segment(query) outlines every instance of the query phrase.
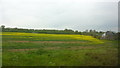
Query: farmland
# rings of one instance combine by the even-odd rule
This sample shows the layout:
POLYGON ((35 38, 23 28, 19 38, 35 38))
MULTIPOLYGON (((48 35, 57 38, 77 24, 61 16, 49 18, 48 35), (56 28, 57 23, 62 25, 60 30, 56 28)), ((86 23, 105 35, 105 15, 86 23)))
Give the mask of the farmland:
POLYGON ((97 39, 92 37, 92 36, 81 35, 67 34, 45 34, 31 33, 13 32, 2 32, 2 45, 3 51, 2 55, 3 59, 2 60, 2 65, 5 66, 113 66, 117 65, 118 61, 118 49, 117 51, 118 45, 117 46, 118 41, 102 40, 97 39))

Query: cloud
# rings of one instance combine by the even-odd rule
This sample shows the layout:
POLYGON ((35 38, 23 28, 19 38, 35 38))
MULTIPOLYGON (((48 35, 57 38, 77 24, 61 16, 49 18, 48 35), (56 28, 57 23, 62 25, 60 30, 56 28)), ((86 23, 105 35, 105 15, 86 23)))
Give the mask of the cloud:
POLYGON ((1 12, 3 17, 2 20, 4 21, 1 23, 6 25, 7 26, 14 27, 18 27, 35 28, 48 28, 61 29, 70 28, 76 30, 80 30, 82 31, 88 29, 105 30, 103 31, 110 30, 116 31, 118 19, 117 20, 118 15, 117 8, 117 1, 119 0, 106 0, 105 2, 102 0, 101 1, 103 2, 100 2, 96 0, 91 0, 91 2, 87 0, 51 0, 2 0, 2 10, 0 10, 5 12, 1 12))

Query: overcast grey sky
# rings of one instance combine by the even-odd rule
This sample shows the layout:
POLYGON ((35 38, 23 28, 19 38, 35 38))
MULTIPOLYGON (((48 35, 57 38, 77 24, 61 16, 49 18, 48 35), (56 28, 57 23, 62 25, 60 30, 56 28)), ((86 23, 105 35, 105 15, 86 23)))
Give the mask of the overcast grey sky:
POLYGON ((105 31, 109 30, 116 31, 118 30, 118 1, 120 0, 0 0, 0 25, 4 25, 7 27, 13 27, 26 28, 43 29, 63 29, 67 28, 70 29, 83 31, 87 29, 92 29, 105 31))

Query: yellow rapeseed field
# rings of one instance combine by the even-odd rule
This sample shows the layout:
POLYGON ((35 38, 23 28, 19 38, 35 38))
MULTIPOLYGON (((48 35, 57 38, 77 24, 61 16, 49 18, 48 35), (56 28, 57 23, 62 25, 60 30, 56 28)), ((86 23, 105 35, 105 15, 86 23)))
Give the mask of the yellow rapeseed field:
POLYGON ((58 39, 60 38, 64 39, 68 38, 66 39, 71 39, 84 40, 91 41, 93 43, 97 43, 95 44, 99 43, 97 44, 101 43, 105 43, 104 42, 98 39, 91 37, 93 36, 80 35, 73 35, 59 34, 45 34, 31 33, 27 33, 13 32, 2 32, 2 34, 0 34, 1 35, 11 35, 24 36, 28 36, 39 37, 37 38, 42 37, 48 37, 58 39))

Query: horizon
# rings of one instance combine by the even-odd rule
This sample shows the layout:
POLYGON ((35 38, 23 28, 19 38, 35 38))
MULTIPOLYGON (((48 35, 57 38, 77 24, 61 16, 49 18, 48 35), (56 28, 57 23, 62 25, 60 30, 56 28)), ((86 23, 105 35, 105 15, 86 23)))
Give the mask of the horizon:
MULTIPOLYGON (((75 31, 83 32, 87 30, 88 30, 88 32, 91 30, 96 30, 94 31, 101 32, 101 31, 104 32, 111 31, 117 33, 116 31, 109 30, 105 31, 101 30, 90 29, 86 29, 81 31, 82 30, 75 30, 71 28, 60 29, 50 28, 31 28, 19 27, 6 27, 4 24, 5 28, 11 28, 24 29, 28 29, 41 30, 63 30, 67 29, 70 30, 68 29, 75 31)), ((2 26, 2 25, 1 24, 1 26, 2 26)), ((118 32, 119 32, 119 31, 118 30, 118 32)))

